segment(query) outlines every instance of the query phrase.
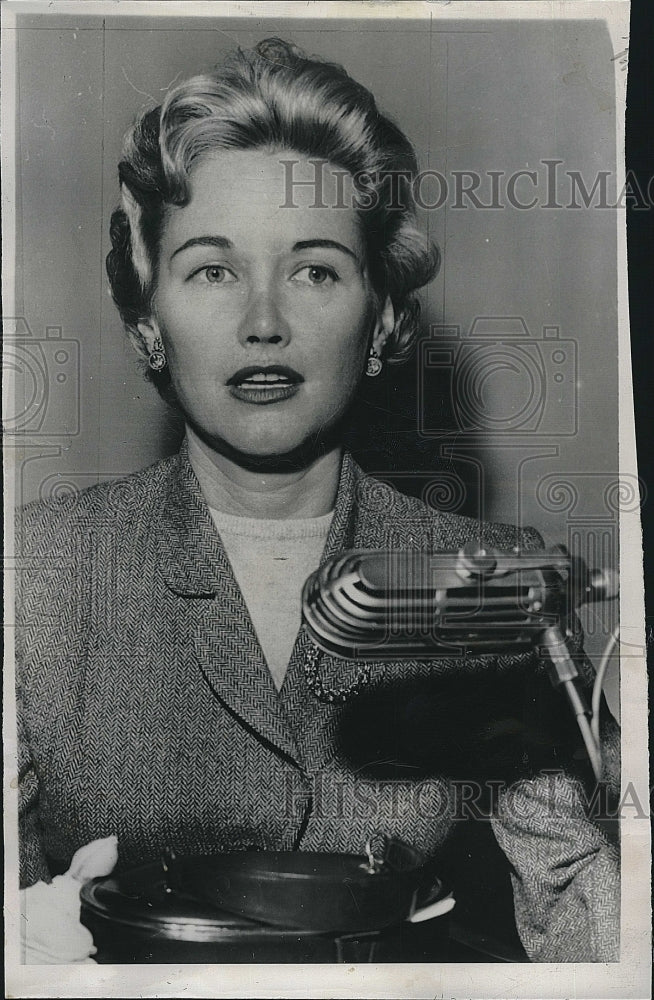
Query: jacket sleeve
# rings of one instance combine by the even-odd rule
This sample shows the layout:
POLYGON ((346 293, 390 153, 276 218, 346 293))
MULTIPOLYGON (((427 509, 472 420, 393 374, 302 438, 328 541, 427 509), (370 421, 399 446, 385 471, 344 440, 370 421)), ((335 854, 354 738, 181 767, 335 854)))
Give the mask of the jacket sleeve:
POLYGON ((18 770, 18 822, 20 883, 21 889, 40 881, 51 882, 51 876, 43 847, 40 829, 40 793, 38 769, 35 765, 31 739, 31 727, 35 725, 29 711, 32 694, 31 653, 35 644, 35 627, 53 603, 46 582, 53 583, 47 569, 52 525, 49 530, 42 504, 32 504, 16 512, 15 537, 18 570, 15 577, 15 615, 16 619, 15 640, 16 680, 16 723, 18 770))
POLYGON ((533 962, 606 962, 619 960, 620 893, 618 849, 587 816, 587 802, 582 784, 561 773, 544 773, 535 778, 516 782, 500 795, 496 812, 491 821, 497 841, 510 862, 515 906, 516 925, 525 950, 533 962))
MULTIPOLYGON (((616 808, 620 787, 620 730, 602 697, 600 720, 603 763, 603 783, 595 784, 577 752, 563 770, 537 772, 508 786, 498 799, 498 807, 491 821, 496 839, 510 863, 516 925, 523 945, 532 962, 599 962, 620 961, 620 882, 616 808)), ((589 699, 596 672, 583 647, 583 631, 576 615, 570 621, 569 649, 589 699)), ((523 546, 530 549, 543 543, 537 533, 527 528, 523 533, 523 546)), ((560 691, 561 713, 570 713, 564 693, 560 691)))
POLYGON ((51 882, 51 876, 42 843, 39 828, 39 783, 38 776, 31 757, 28 734, 25 727, 20 695, 17 698, 18 776, 18 825, 20 868, 20 888, 28 887, 38 881, 51 882))

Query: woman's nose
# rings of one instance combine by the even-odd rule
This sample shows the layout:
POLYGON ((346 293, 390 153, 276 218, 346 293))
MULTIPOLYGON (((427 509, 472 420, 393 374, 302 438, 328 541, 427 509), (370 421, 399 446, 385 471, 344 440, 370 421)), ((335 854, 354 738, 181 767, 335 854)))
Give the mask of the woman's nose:
POLYGON ((239 336, 240 342, 245 345, 249 344, 266 343, 284 346, 290 339, 290 328, 284 316, 277 297, 273 291, 266 289, 253 294, 245 314, 240 325, 239 336))

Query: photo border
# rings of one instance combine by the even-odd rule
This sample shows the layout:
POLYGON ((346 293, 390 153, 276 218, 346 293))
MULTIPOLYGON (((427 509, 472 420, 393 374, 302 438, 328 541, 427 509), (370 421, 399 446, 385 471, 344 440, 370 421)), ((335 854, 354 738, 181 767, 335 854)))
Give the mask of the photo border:
MULTIPOLYGON (((650 829, 638 814, 622 816, 622 961, 614 964, 570 964, 496 965, 492 964, 328 966, 299 967, 286 965, 92 966, 29 967, 18 964, 19 909, 15 885, 17 858, 15 823, 17 803, 14 723, 13 662, 10 653, 5 672, 5 798, 6 985, 10 996, 67 997, 175 996, 208 997, 549 997, 629 998, 649 996, 650 950, 650 829)), ((551 4, 539 0, 478 2, 382 3, 149 3, 128 1, 109 3, 59 2, 49 3, 5 3, 2 8, 3 234, 3 294, 5 315, 13 315, 13 249, 15 245, 14 100, 16 16, 25 13, 133 16, 275 18, 359 18, 500 19, 604 19, 616 54, 616 136, 618 155, 618 190, 624 185, 624 117, 626 73, 620 71, 617 58, 629 33, 629 5, 627 0, 581 0, 551 4)), ((633 654, 622 659, 620 691, 623 720, 630 720, 623 730, 623 796, 630 783, 642 803, 650 801, 647 761, 647 681, 645 647, 640 516, 637 510, 620 512, 620 560, 622 571, 620 602, 621 633, 633 654)), ((620 475, 637 475, 629 326, 625 221, 617 211, 618 266, 620 475)), ((6 533, 12 512, 16 451, 5 447, 5 493, 6 533)), ((11 557, 6 560, 7 583, 6 602, 11 600, 11 557)), ((5 648, 10 651, 11 629, 5 648)))

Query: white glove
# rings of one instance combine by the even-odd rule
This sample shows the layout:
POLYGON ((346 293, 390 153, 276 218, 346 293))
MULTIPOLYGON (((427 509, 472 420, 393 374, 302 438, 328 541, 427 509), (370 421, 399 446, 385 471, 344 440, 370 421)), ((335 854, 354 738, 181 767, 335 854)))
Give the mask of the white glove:
POLYGON ((21 904, 21 947, 23 964, 50 964, 93 963, 91 956, 96 953, 91 933, 80 922, 80 887, 86 880, 110 874, 117 861, 117 836, 112 836, 89 843, 77 851, 67 872, 54 878, 50 884, 41 881, 26 889, 20 890, 21 904))

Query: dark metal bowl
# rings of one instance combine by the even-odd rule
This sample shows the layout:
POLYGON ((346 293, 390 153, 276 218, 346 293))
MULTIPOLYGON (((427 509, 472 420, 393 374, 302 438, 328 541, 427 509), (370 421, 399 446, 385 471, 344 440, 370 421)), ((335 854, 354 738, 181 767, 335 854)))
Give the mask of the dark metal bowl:
POLYGON ((201 859, 197 865, 191 864, 186 868, 185 885, 197 897, 230 912, 275 926, 327 932, 357 932, 383 929, 404 920, 410 914, 422 873, 420 855, 406 847, 401 869, 386 866, 372 874, 365 858, 356 855, 303 852, 234 852, 201 859))
POLYGON ((366 859, 351 855, 269 852, 238 852, 230 854, 175 859, 172 864, 154 863, 87 883, 81 890, 81 919, 93 935, 99 963, 287 963, 437 960, 449 921, 440 919, 416 926, 404 922, 413 905, 418 870, 370 874, 360 867, 366 859))

